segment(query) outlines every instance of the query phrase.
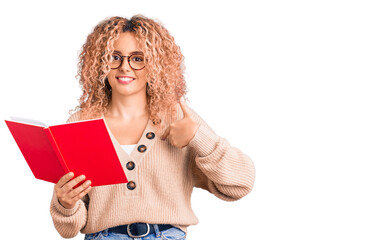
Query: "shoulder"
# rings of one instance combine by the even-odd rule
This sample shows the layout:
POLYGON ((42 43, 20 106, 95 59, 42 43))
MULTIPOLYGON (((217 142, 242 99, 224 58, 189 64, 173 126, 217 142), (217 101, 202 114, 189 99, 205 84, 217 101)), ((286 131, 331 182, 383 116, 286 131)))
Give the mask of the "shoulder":
POLYGON ((74 113, 70 115, 70 116, 66 122, 68 123, 77 121, 81 120, 81 113, 82 112, 78 111, 74 113))

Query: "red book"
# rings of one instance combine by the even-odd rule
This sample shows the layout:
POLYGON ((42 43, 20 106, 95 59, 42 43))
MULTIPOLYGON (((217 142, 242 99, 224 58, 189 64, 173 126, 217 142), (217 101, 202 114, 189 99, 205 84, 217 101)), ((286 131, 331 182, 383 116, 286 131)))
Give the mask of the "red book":
POLYGON ((123 183, 127 183, 127 179, 116 152, 103 119, 94 119, 63 124, 46 127, 45 126, 18 121, 13 121, 5 120, 8 127, 30 168, 36 178, 42 180, 54 183, 57 183, 62 176, 69 172, 73 172, 75 177, 84 174, 87 180, 91 180, 91 186, 97 186, 123 183))

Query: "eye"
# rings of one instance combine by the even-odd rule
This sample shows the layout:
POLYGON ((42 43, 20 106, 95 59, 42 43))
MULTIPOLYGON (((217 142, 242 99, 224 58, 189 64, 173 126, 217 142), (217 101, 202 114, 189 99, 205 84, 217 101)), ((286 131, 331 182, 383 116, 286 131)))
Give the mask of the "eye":
POLYGON ((116 55, 112 55, 112 60, 114 61, 118 61, 122 58, 120 56, 116 55))
POLYGON ((144 60, 143 56, 139 55, 135 56, 133 56, 132 59, 132 61, 137 62, 143 62, 144 60))

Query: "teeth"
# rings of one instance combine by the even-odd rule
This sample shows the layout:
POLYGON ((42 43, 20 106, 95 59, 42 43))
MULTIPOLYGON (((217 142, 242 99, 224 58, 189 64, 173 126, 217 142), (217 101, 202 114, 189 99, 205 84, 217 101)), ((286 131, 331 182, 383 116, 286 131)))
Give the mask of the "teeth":
POLYGON ((122 81, 125 81, 134 80, 134 78, 122 77, 117 78, 122 81))

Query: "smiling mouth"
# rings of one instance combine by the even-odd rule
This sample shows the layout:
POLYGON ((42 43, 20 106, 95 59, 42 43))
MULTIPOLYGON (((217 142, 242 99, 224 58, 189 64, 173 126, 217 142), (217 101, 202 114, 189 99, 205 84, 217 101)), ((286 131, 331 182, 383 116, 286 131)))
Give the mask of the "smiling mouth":
POLYGON ((118 81, 119 82, 123 84, 127 84, 135 80, 135 78, 129 77, 116 77, 116 78, 118 81))

